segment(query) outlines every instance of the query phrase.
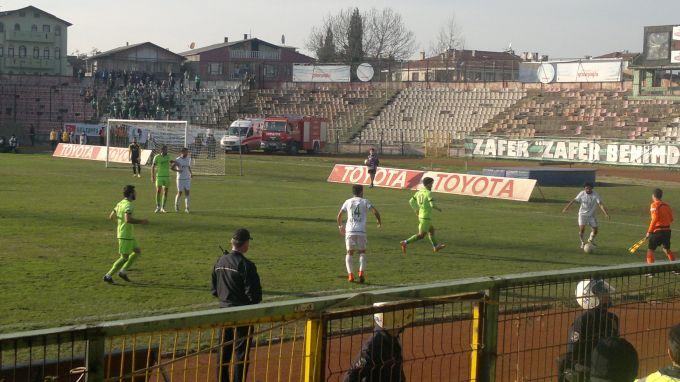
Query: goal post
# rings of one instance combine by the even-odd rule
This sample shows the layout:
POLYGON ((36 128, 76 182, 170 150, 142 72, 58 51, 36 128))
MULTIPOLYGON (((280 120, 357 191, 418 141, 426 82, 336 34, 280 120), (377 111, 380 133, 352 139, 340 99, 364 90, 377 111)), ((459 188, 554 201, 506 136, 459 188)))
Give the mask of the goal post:
POLYGON ((111 159, 112 148, 127 148, 134 138, 142 149, 151 151, 148 162, 142 165, 150 165, 154 155, 161 153, 162 146, 167 146, 169 154, 173 159, 179 155, 183 146, 189 149, 192 166, 192 172, 197 175, 225 175, 225 154, 219 144, 220 135, 212 129, 189 125, 187 121, 108 119, 106 127, 106 167, 111 167, 113 163, 121 163, 111 159))

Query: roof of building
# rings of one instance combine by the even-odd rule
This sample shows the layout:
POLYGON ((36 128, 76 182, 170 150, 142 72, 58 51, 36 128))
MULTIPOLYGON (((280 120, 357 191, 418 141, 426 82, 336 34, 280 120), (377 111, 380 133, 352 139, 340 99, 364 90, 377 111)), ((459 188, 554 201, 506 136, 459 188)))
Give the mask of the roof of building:
POLYGON ((13 10, 5 11, 0 12, 0 17, 5 16, 11 15, 22 11, 26 12, 27 11, 35 12, 36 11, 40 12, 40 13, 51 17, 59 21, 64 23, 68 26, 74 25, 69 22, 57 17, 52 14, 33 6, 28 6, 26 7, 13 10))
POLYGON ((502 52, 475 50, 459 50, 451 49, 444 53, 434 56, 419 60, 413 60, 409 62, 409 68, 421 68, 428 67, 432 68, 440 66, 449 66, 455 62, 469 62, 492 61, 500 61, 504 62, 511 61, 521 61, 521 58, 513 53, 509 52, 502 52))
POLYGON ((132 44, 128 44, 120 47, 114 48, 104 52, 99 53, 89 58, 89 59, 102 58, 114 54, 141 47, 147 45, 157 48, 168 53, 176 56, 182 59, 185 58, 181 55, 173 52, 165 48, 163 48, 151 42, 142 42, 140 43, 132 44))
POLYGON ((179 53, 181 55, 185 57, 200 54, 209 51, 226 47, 237 45, 248 42, 253 41, 257 41, 260 43, 267 45, 271 47, 283 49, 290 50, 302 55, 302 53, 297 52, 296 48, 291 46, 279 45, 273 44, 258 38, 250 38, 246 39, 220 43, 209 45, 204 47, 198 48, 183 52, 179 53))
POLYGON ((641 53, 633 53, 626 51, 620 52, 622 51, 617 51, 613 52, 598 56, 594 57, 595 58, 620 58, 627 61, 632 60, 640 54, 641 53))

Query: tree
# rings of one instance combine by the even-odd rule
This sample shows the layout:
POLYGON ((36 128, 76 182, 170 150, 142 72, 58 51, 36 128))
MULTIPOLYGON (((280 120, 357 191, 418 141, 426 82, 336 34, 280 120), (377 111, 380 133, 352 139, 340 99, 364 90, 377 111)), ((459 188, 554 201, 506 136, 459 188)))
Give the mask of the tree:
POLYGON ((463 49, 465 44, 464 37, 454 14, 452 14, 439 29, 434 41, 431 42, 430 47, 430 54, 433 56, 438 55, 453 49, 463 49))
POLYGON ((337 55, 343 56, 347 49, 347 33, 351 16, 353 11, 349 8, 340 10, 337 14, 328 14, 324 19, 321 27, 313 27, 307 40, 305 45, 308 50, 315 53, 320 60, 318 54, 323 51, 323 47, 325 43, 328 30, 332 32, 334 49, 336 53, 335 58, 344 58, 337 55))
POLYGON ((373 8, 367 12, 363 16, 365 28, 364 44, 367 57, 376 58, 387 58, 399 60, 409 58, 415 50, 416 45, 414 33, 407 28, 401 15, 391 8, 385 8, 381 10, 373 8))
POLYGON ((363 29, 363 20, 358 8, 355 8, 351 16, 347 32, 347 47, 345 55, 345 60, 350 63, 353 64, 360 62, 364 58, 363 41, 364 34, 363 29))
POLYGON ((334 62, 336 58, 337 51, 336 50, 332 28, 328 25, 326 32, 322 45, 317 53, 317 57, 320 62, 334 62))

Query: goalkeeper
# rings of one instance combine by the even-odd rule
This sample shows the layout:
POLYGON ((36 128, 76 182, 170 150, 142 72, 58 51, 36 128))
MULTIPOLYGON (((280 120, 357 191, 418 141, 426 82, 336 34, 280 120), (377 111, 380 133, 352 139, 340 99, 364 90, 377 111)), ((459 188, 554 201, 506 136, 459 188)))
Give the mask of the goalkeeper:
POLYGON ((433 208, 441 212, 441 209, 435 205, 431 194, 431 190, 434 180, 429 177, 425 177, 422 181, 424 188, 416 192, 409 201, 410 206, 416 213, 419 219, 419 224, 418 233, 405 240, 400 243, 403 254, 406 254, 407 245, 416 241, 423 239, 427 233, 433 248, 433 252, 437 252, 445 247, 447 244, 438 244, 435 238, 435 229, 431 222, 431 214, 433 208))

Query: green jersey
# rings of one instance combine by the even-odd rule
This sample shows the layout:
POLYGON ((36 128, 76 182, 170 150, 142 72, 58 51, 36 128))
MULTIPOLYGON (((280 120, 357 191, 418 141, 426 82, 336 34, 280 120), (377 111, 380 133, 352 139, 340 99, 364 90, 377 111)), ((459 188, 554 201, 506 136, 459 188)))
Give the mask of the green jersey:
POLYGON ((409 203, 414 210, 418 210, 418 217, 421 219, 430 219, 432 210, 434 207, 434 201, 430 191, 426 189, 421 189, 415 193, 409 201, 409 203))
POLYGON ((159 154, 154 157, 153 161, 153 165, 157 166, 157 177, 169 177, 170 161, 170 155, 165 155, 159 154))
POLYGON ((133 240, 133 225, 125 221, 125 214, 133 214, 133 206, 131 202, 127 199, 123 199, 115 206, 114 211, 117 217, 117 239, 133 240))

